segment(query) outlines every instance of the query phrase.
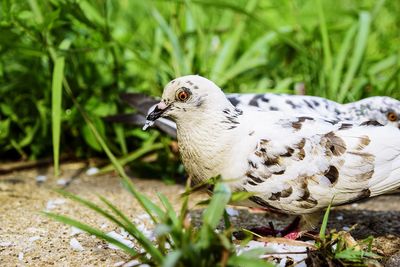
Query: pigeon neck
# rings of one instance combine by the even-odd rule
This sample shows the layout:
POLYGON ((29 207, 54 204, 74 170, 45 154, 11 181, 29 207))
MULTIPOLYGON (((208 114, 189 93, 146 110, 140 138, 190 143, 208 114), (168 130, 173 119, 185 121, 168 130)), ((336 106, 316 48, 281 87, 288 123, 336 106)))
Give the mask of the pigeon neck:
POLYGON ((235 131, 239 124, 238 119, 242 112, 232 106, 227 105, 226 107, 215 111, 208 110, 200 114, 191 120, 177 121, 177 135, 181 156, 188 173, 192 177, 194 184, 201 181, 218 175, 221 167, 225 161, 225 155, 231 148, 233 139, 235 135, 235 131))

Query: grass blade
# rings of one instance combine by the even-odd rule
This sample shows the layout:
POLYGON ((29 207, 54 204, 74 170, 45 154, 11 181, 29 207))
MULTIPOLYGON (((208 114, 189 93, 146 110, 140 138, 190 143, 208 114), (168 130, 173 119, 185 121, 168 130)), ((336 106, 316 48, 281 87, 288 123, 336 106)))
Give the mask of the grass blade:
POLYGON ((162 256, 158 250, 154 247, 150 240, 141 233, 130 221, 123 213, 112 204, 104 198, 100 196, 100 198, 114 213, 120 217, 124 221, 121 221, 111 214, 97 205, 80 197, 63 190, 57 190, 60 194, 73 200, 78 202, 83 205, 98 213, 126 230, 133 236, 134 236, 141 245, 151 254, 153 258, 159 262, 162 260, 162 256))
POLYGON ((324 58, 324 66, 325 74, 328 78, 331 73, 332 65, 332 54, 329 42, 329 36, 327 28, 327 24, 325 18, 323 7, 322 0, 317 0, 318 12, 320 28, 321 35, 322 39, 322 43, 324 58))
POLYGON ((96 8, 92 6, 91 1, 79 1, 77 2, 83 12, 88 19, 89 20, 99 26, 105 26, 105 20, 104 15, 99 13, 96 9, 96 8))
POLYGON ((120 125, 115 124, 114 127, 114 129, 116 136, 118 142, 123 155, 124 155, 128 154, 128 150, 127 145, 125 139, 125 137, 124 128, 120 125))
POLYGON ((331 206, 331 204, 329 204, 324 215, 320 230, 319 236, 323 243, 325 240, 325 236, 328 222, 331 206))
POLYGON ((153 212, 156 211, 160 212, 161 210, 157 206, 144 196, 137 191, 132 182, 126 174, 122 166, 117 159, 113 154, 109 148, 99 132, 96 128, 93 123, 90 119, 88 115, 81 106, 76 99, 73 94, 66 79, 64 77, 63 81, 64 87, 68 94, 71 98, 74 104, 77 108, 98 142, 112 163, 114 167, 121 177, 122 182, 132 195, 137 199, 139 203, 143 208, 149 215, 156 225, 158 221, 153 212))
POLYGON ((65 216, 60 215, 48 212, 43 212, 44 215, 60 222, 66 224, 73 226, 99 238, 104 240, 120 248, 130 255, 134 257, 136 257, 139 255, 136 251, 136 250, 107 235, 103 232, 86 224, 84 224, 80 222, 65 216))
POLYGON ((231 193, 230 189, 227 184, 221 183, 217 183, 213 191, 213 196, 209 205, 206 209, 203 215, 203 221, 205 225, 207 225, 213 229, 215 229, 220 221, 222 217, 225 210, 225 207, 228 203, 230 199, 231 193))
POLYGON ((174 65, 175 73, 176 76, 180 76, 189 74, 187 67, 186 68, 184 53, 179 42, 179 40, 177 36, 173 30, 158 11, 157 9, 153 9, 152 14, 154 18, 158 23, 160 27, 167 36, 169 40, 172 47, 172 60, 174 65))
POLYGON ((350 63, 349 69, 346 74, 344 81, 340 89, 338 99, 340 103, 344 101, 349 90, 356 73, 361 63, 364 53, 366 49, 367 41, 371 22, 371 18, 369 13, 364 11, 360 13, 359 20, 359 28, 354 48, 352 57, 350 63))
MULTIPOLYGON (((52 135, 53 149, 54 171, 54 175, 57 177, 59 174, 59 164, 60 142, 61 130, 62 96, 62 83, 64 76, 65 57, 58 55, 54 62, 54 66, 52 80, 52 105, 51 109, 52 119, 52 135)), ((64 39, 60 45, 60 49, 64 50, 68 49, 71 43, 70 39, 64 39)))
POLYGON ((159 221, 155 216, 154 214, 156 214, 158 218, 163 218, 164 214, 164 212, 155 204, 149 199, 145 196, 138 192, 129 178, 125 177, 122 177, 122 183, 127 190, 138 200, 141 205, 150 216, 156 225, 159 221))
POLYGON ((162 262, 163 256, 160 252, 146 236, 139 230, 138 229, 119 209, 106 199, 103 197, 99 196, 102 202, 106 204, 114 213, 122 219, 125 223, 124 229, 128 231, 141 245, 152 257, 154 260, 160 263, 162 262))
MULTIPOLYGON (((225 43, 214 63, 213 67, 210 74, 210 79, 217 83, 219 86, 223 86, 225 84, 221 84, 221 79, 226 68, 231 63, 236 52, 239 46, 240 40, 242 37, 247 21, 247 20, 243 20, 238 24, 233 32, 225 42, 225 43)), ((258 4, 258 0, 249 0, 245 8, 247 12, 252 13, 258 4)))
POLYGON ((85 206, 103 216, 116 224, 121 227, 124 227, 124 223, 123 223, 111 214, 94 203, 91 202, 80 197, 63 190, 55 190, 59 193, 65 197, 69 198, 85 206))
MULTIPOLYGON (((153 144, 145 146, 143 146, 136 150, 119 159, 117 159, 120 165, 124 166, 125 165, 139 158, 148 153, 156 150, 161 149, 165 146, 164 145, 160 143, 156 143, 158 144, 153 144)), ((112 163, 107 165, 99 170, 98 174, 102 174, 115 170, 115 165, 112 163)))
POLYGON ((339 86, 342 74, 343 67, 344 67, 347 56, 351 47, 351 41, 352 41, 357 30, 357 26, 355 25, 354 25, 347 31, 343 41, 340 47, 339 54, 338 52, 337 58, 330 82, 329 95, 332 99, 333 98, 337 95, 337 91, 339 86))
POLYGON ((162 265, 162 267, 172 267, 176 266, 176 265, 179 260, 179 259, 182 255, 182 251, 180 250, 175 250, 168 254, 168 255, 165 259, 162 265))
POLYGON ((273 264, 268 262, 263 259, 258 258, 264 254, 267 250, 266 248, 257 248, 250 250, 246 251, 239 255, 230 257, 228 261, 229 265, 231 266, 262 267, 269 267, 276 266, 273 264))
POLYGON ((158 196, 161 202, 165 208, 166 210, 167 215, 168 213, 168 218, 172 220, 174 225, 179 227, 180 223, 179 219, 174 209, 171 204, 165 196, 164 194, 158 193, 158 196))

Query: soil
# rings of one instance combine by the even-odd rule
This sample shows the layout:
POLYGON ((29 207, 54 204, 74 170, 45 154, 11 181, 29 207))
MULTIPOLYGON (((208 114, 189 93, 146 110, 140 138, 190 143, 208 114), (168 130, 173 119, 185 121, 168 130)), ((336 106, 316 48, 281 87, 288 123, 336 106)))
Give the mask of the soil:
MULTIPOLYGON (((133 197, 122 187, 118 176, 114 174, 91 176, 87 175, 86 170, 90 167, 83 163, 71 163, 62 165, 62 175, 58 178, 54 178, 52 168, 43 168, 19 171, 0 176, 0 266, 117 266, 131 259, 120 250, 112 249, 104 242, 87 234, 74 232, 71 227, 57 222, 44 216, 40 211, 48 210, 75 218, 101 229, 106 232, 119 231, 118 227, 113 226, 110 222, 79 204, 63 197, 53 190, 57 188, 63 188, 86 199, 98 202, 98 195, 102 195, 116 205, 131 218, 142 219, 145 214, 133 197), (70 242, 74 238, 79 242, 83 250, 74 249, 70 242)), ((351 233, 356 239, 363 239, 374 235, 373 250, 383 256, 388 266, 396 266, 400 261, 400 195, 392 194, 336 208, 332 211, 330 219, 330 228, 345 229, 357 224, 356 228, 351 233)), ((140 179, 133 177, 133 182, 141 192, 155 200, 158 192, 164 193, 176 208, 180 207, 179 193, 184 191, 183 185, 168 185, 158 180, 140 179)), ((292 218, 285 215, 253 213, 241 208, 239 214, 233 222, 236 226, 249 228, 272 221, 277 228, 289 223, 292 218)), ((197 194, 192 197, 191 206, 206 198, 206 194, 197 194)), ((193 214, 200 214, 200 210, 193 214)))

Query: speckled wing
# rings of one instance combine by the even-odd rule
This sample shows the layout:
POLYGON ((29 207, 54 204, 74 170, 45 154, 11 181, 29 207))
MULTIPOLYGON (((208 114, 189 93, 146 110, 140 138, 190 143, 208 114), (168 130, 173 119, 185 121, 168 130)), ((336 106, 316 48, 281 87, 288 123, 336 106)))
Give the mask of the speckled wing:
MULTIPOLYGON (((227 99, 236 107, 241 108, 256 107, 264 110, 273 111, 279 111, 288 114, 299 114, 324 117, 325 119, 332 120, 350 121, 355 123, 359 123, 370 120, 375 120, 382 124, 388 123, 400 129, 400 101, 389 97, 371 97, 355 102, 343 105, 333 101, 323 98, 314 96, 279 94, 267 93, 265 94, 227 94, 227 99), (388 121, 388 114, 392 114, 392 119, 388 121)), ((131 106, 136 109, 137 113, 127 114, 120 114, 107 117, 106 121, 124 123, 142 126, 148 113, 150 113, 159 100, 141 93, 122 93, 120 98, 131 106)), ((172 137, 176 137, 176 124, 167 118, 163 118, 163 120, 156 123, 155 126, 172 137)))
POLYGON ((326 118, 326 119, 337 120, 341 114, 346 113, 346 110, 342 104, 323 98, 314 96, 300 95, 277 94, 269 93, 264 94, 232 94, 227 96, 231 103, 239 108, 248 106, 252 106, 271 111, 280 111, 289 114, 309 114, 326 118))
POLYGON ((373 120, 377 121, 382 124, 389 124, 400 129, 400 101, 390 97, 382 96, 376 96, 367 98, 354 102, 343 105, 343 109, 347 112, 341 114, 338 118, 341 120, 348 120, 349 118, 355 121, 373 120))
POLYGON ((242 187, 236 189, 257 193, 250 200, 263 207, 279 210, 291 214, 303 214, 312 213, 328 206, 332 200, 334 205, 343 204, 392 191, 400 187, 400 133, 396 128, 388 126, 378 126, 367 123, 362 126, 354 126, 350 124, 341 122, 337 123, 309 117, 298 117, 289 119, 278 119, 273 125, 280 130, 275 135, 271 129, 263 131, 261 127, 256 128, 252 134, 258 138, 257 146, 248 158, 248 166, 242 182, 242 187))

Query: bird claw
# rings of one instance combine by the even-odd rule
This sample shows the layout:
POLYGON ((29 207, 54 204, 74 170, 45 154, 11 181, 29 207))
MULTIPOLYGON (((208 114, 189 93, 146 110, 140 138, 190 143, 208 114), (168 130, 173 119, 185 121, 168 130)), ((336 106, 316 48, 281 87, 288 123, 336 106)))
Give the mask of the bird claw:
MULTIPOLYGON (((269 222, 269 227, 264 226, 260 227, 256 227, 249 230, 252 232, 258 235, 263 237, 268 236, 279 237, 283 237, 288 239, 295 240, 302 236, 300 230, 299 232, 299 227, 300 217, 296 217, 288 226, 281 230, 276 230, 272 222, 269 222)), ((236 236, 236 238, 241 239, 240 237, 236 236)))

